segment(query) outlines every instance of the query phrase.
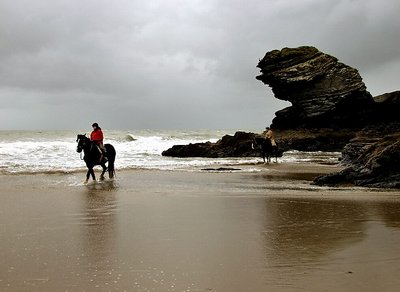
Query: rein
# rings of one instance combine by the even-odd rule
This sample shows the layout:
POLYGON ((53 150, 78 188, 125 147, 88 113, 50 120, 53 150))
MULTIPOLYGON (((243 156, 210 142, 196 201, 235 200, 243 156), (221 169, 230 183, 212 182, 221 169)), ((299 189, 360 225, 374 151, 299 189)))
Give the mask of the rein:
MULTIPOLYGON (((85 149, 88 144, 86 142, 88 141, 84 141, 81 146, 82 151, 80 153, 80 159, 83 160, 84 160, 85 156, 85 149)), ((88 148, 87 150, 89 156, 90 152, 90 150, 89 152, 90 146, 91 145, 89 145, 89 150, 88 148)), ((91 142, 92 143, 89 139, 89 144, 90 144, 91 142)), ((82 139, 84 139, 83 137, 82 139)))
MULTIPOLYGON (((83 160, 84 160, 84 156, 81 155, 84 155, 85 150, 84 149, 84 148, 86 144, 84 141, 81 147, 82 151, 80 153, 80 159, 83 160)), ((85 138, 80 138, 83 139, 85 138)))

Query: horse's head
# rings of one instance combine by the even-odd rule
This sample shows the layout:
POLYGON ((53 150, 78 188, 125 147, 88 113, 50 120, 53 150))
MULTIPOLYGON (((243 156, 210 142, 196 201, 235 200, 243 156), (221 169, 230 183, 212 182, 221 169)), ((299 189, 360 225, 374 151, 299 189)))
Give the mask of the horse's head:
POLYGON ((78 143, 77 148, 77 152, 79 153, 83 152, 82 151, 90 140, 86 135, 79 134, 78 133, 76 142, 78 143))

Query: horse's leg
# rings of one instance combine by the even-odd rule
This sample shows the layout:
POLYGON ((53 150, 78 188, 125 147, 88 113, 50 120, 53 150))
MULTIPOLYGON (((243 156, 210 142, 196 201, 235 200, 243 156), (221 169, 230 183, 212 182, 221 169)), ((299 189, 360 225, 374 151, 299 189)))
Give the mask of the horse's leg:
POLYGON ((267 147, 265 150, 266 161, 269 165, 270 161, 270 155, 271 157, 269 149, 267 147))
POLYGON ((91 170, 88 166, 88 170, 86 175, 86 179, 84 183, 86 184, 88 182, 91 172, 91 170))
POLYGON ((102 171, 101 175, 100 176, 100 180, 104 180, 105 179, 104 175, 107 169, 106 165, 103 163, 102 162, 101 166, 103 170, 102 171))
POLYGON ((94 166, 90 166, 89 168, 88 166, 88 170, 86 182, 89 180, 89 176, 91 175, 91 176, 94 182, 95 181, 96 181, 94 170, 94 168, 93 170, 94 166))
POLYGON ((94 168, 92 168, 91 171, 93 181, 96 181, 95 175, 94 168))

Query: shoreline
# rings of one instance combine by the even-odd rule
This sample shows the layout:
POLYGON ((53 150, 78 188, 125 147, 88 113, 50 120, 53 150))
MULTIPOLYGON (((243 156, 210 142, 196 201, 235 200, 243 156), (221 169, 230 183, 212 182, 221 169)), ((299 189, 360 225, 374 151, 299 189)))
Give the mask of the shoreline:
POLYGON ((400 228, 400 199, 398 192, 360 188, 334 188, 311 186, 309 181, 313 175, 331 171, 339 166, 307 164, 279 164, 261 165, 262 172, 236 172, 125 170, 117 172, 117 179, 83 185, 84 172, 68 174, 0 175, 1 198, 0 219, 2 223, 0 248, 2 256, 0 288, 9 291, 122 290, 133 291, 259 291, 274 290, 297 291, 378 290, 395 291, 400 284, 398 276, 400 228))
MULTIPOLYGON (((259 172, 267 170, 280 168, 284 171, 289 172, 301 172, 302 169, 308 171, 312 169, 326 173, 331 167, 334 171, 346 168, 337 163, 300 162, 277 162, 264 163, 260 161, 255 163, 237 163, 233 164, 221 163, 211 163, 206 165, 202 165, 170 169, 166 168, 164 169, 155 167, 151 168, 140 167, 134 168, 125 168, 119 169, 116 167, 116 172, 143 171, 150 171, 171 172, 175 171, 182 172, 203 172, 211 169, 226 168, 227 173, 230 168, 240 172, 259 172)), ((0 176, 26 175, 67 175, 87 172, 87 168, 80 168, 82 169, 68 170, 54 170, 32 171, 14 171, 10 172, 8 171, 0 172, 0 176)), ((96 173, 100 173, 102 168, 98 165, 94 168, 96 173)))
MULTIPOLYGON (((96 181, 89 180, 85 185, 86 170, 79 170, 71 172, 29 173, 12 173, 0 174, 1 181, 0 186, 5 191, 13 192, 17 189, 31 188, 47 190, 49 187, 51 191, 54 187, 71 191, 81 187, 92 187, 96 189, 113 189, 126 192, 136 191, 133 187, 144 192, 152 193, 152 186, 160 186, 164 183, 171 187, 171 182, 177 183, 178 186, 187 184, 189 188, 202 189, 200 188, 214 187, 213 183, 222 180, 240 182, 236 190, 232 190, 226 182, 226 190, 222 189, 218 190, 226 192, 250 190, 253 194, 269 196, 273 195, 282 196, 314 196, 319 194, 333 196, 345 196, 346 192, 350 192, 350 199, 360 196, 396 196, 399 192, 395 189, 360 187, 351 185, 334 187, 328 186, 320 186, 312 184, 313 179, 318 176, 342 170, 344 167, 339 164, 329 164, 307 163, 277 163, 265 164, 261 163, 236 166, 220 164, 206 169, 201 167, 189 169, 166 170, 156 169, 127 169, 117 170, 115 179, 108 179, 108 173, 105 174, 106 179, 102 181, 98 180, 101 172, 101 167, 95 167, 96 181), (198 177, 203 179, 197 180, 198 177)), ((170 191, 179 193, 179 189, 170 188, 170 191)))

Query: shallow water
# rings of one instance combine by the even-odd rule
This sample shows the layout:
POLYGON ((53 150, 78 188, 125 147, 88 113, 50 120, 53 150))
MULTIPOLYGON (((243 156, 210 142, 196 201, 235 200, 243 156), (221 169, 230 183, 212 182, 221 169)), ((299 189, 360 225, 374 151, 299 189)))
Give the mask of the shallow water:
POLYGON ((117 180, 85 185, 79 182, 83 174, 59 175, 1 176, 1 239, 0 290, 8 291, 217 291, 396 291, 400 284, 400 201, 398 192, 355 188, 321 188, 310 186, 306 174, 291 178, 263 173, 229 173, 142 171, 119 172, 117 180))

